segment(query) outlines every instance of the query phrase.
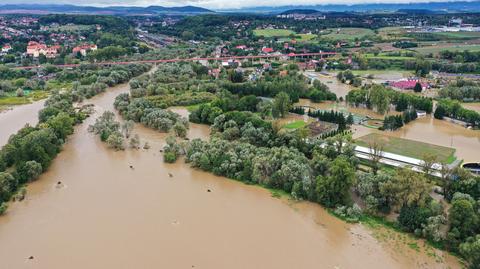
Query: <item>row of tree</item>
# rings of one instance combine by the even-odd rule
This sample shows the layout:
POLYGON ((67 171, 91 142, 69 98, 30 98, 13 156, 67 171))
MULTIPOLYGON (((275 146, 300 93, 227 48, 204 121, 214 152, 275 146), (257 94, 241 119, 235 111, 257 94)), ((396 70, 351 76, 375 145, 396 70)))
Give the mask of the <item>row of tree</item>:
POLYGON ((418 110, 422 110, 427 113, 431 113, 433 109, 433 102, 431 98, 422 97, 412 94, 395 91, 377 83, 373 85, 367 85, 359 89, 352 90, 347 94, 346 99, 349 104, 357 107, 360 106, 364 106, 370 109, 373 109, 380 114, 384 114, 389 111, 391 106, 394 106, 396 111, 404 111, 411 108, 418 110))
POLYGON ((444 117, 448 117, 466 122, 467 123, 474 127, 480 126, 480 113, 476 112, 477 111, 467 109, 462 106, 458 101, 454 100, 447 99, 443 99, 438 102, 434 115, 435 118, 439 119, 443 119, 444 117))

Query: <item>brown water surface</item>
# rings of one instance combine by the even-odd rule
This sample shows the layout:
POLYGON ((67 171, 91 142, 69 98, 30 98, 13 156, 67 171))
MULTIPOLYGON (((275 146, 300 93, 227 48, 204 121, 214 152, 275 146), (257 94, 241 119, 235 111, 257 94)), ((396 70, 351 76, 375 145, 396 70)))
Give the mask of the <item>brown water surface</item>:
MULTIPOLYGON (((148 150, 129 150, 116 152, 108 149, 97 137, 87 131, 87 126, 105 110, 113 110, 112 104, 115 96, 128 90, 128 85, 119 85, 88 101, 96 105, 96 113, 83 124, 79 125, 48 171, 28 187, 27 200, 20 202, 12 203, 5 216, 0 217, 0 268, 66 268, 73 269, 116 268, 314 268, 460 268, 458 262, 450 256, 440 252, 434 257, 407 247, 402 243, 396 245, 377 240, 365 226, 348 224, 330 215, 318 205, 306 202, 294 203, 286 199, 273 198, 267 190, 192 169, 181 160, 174 164, 165 164, 159 151, 163 147, 165 135, 137 125, 134 132, 138 134, 143 142, 148 141, 152 147, 148 150), (57 181, 62 181, 62 187, 56 189, 57 181)), ((189 137, 207 138, 208 127, 192 124, 189 137)), ((1 133, 13 131, 2 128, 1 133)))
POLYGON ((480 114, 480 102, 476 102, 472 103, 464 103, 461 105, 467 109, 473 110, 479 112, 480 114))
POLYGON ((30 104, 16 106, 9 110, 4 111, 0 113, 0 147, 7 143, 10 136, 25 126, 25 124, 29 124, 32 126, 36 125, 38 121, 38 111, 43 108, 45 100, 41 100, 30 104))

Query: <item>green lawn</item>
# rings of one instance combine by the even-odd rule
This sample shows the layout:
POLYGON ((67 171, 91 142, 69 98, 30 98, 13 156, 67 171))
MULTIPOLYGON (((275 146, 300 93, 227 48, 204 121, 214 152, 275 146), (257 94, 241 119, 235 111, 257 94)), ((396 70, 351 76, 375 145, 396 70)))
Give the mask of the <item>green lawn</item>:
POLYGON ((291 30, 283 29, 256 29, 253 31, 255 36, 263 36, 267 38, 270 37, 287 37, 291 35, 291 34, 295 34, 295 32, 291 30))
POLYGON ((297 121, 289 123, 284 125, 283 128, 288 129, 296 129, 301 128, 305 126, 306 126, 307 123, 305 121, 301 120, 299 121, 297 121))
POLYGON ((364 28, 340 28, 340 30, 337 34, 337 28, 331 28, 323 31, 327 32, 326 33, 322 35, 321 36, 321 37, 332 40, 347 40, 352 41, 356 39, 356 38, 360 39, 370 35, 375 35, 374 31, 370 29, 364 28))
POLYGON ((387 152, 406 156, 418 159, 422 159, 425 154, 431 154, 437 156, 439 162, 443 162, 452 163, 455 159, 454 155, 456 149, 447 147, 441 146, 410 140, 394 137, 384 135, 375 133, 372 133, 356 139, 356 144, 360 146, 368 147, 369 142, 373 140, 379 140, 385 143, 384 147, 384 151, 387 152))

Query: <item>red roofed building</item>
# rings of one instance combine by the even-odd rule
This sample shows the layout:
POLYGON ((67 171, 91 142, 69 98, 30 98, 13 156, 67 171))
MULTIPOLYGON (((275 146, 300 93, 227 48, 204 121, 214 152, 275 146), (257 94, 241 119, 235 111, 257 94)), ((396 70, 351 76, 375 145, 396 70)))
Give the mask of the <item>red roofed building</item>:
POLYGON ((273 48, 265 47, 263 49, 262 47, 262 52, 265 53, 272 53, 274 51, 273 48))
POLYGON ((83 44, 78 46, 77 46, 73 48, 72 52, 75 54, 79 53, 83 56, 86 56, 88 51, 93 51, 97 50, 97 45, 93 44, 83 44))
POLYGON ((247 46, 245 45, 239 45, 235 47, 236 49, 245 50, 247 49, 247 46))
POLYGON ((390 82, 389 85, 396 88, 404 90, 410 90, 414 89, 415 85, 419 82, 421 84, 422 88, 422 90, 426 90, 429 86, 429 84, 424 82, 420 82, 419 80, 415 79, 408 79, 406 80, 401 80, 393 82, 390 82))
POLYGON ((40 55, 44 55, 48 58, 53 58, 57 55, 59 50, 60 50, 60 45, 48 46, 44 44, 33 41, 30 41, 27 46, 27 49, 26 54, 28 55, 36 58, 40 56, 40 55))
POLYGON ((4 53, 5 53, 9 52, 12 48, 9 44, 5 44, 2 48, 1 52, 4 53))

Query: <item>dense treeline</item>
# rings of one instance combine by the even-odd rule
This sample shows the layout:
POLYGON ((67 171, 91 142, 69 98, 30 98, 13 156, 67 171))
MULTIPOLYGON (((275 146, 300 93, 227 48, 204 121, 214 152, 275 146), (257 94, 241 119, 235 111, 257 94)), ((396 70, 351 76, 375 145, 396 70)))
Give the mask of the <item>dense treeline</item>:
MULTIPOLYGON (((306 199, 319 202, 330 207, 348 202, 349 198, 348 193, 354 178, 354 166, 356 159, 353 155, 353 145, 343 143, 344 149, 342 154, 337 154, 334 148, 339 137, 328 139, 327 147, 315 147, 312 160, 306 158, 303 153, 292 147, 282 146, 268 148, 255 146, 249 143, 235 142, 218 139, 213 139, 209 142, 196 139, 189 143, 186 150, 186 161, 191 163, 195 167, 221 175, 247 182, 251 182, 286 191, 299 199, 306 199)), ((342 137, 341 141, 345 142, 342 137)))
POLYGON ((45 104, 45 108, 39 112, 39 123, 36 127, 26 126, 10 137, 7 144, 1 149, 0 154, 0 214, 6 210, 6 204, 19 189, 24 184, 34 180, 43 172, 47 169, 60 150, 68 135, 72 134, 74 124, 81 122, 86 115, 84 113, 76 111, 73 106, 73 98, 71 94, 57 92, 50 97, 45 104))
POLYGON ((341 112, 338 112, 333 110, 329 111, 320 111, 322 110, 311 111, 309 110, 307 114, 311 117, 316 118, 317 118, 322 121, 330 122, 338 124, 338 129, 341 131, 347 129, 347 126, 353 124, 353 117, 350 113, 347 117, 341 112))
POLYGON ((444 50, 439 53, 439 57, 443 59, 452 60, 459 63, 464 62, 479 62, 480 60, 480 52, 477 51, 473 52, 468 50, 462 51, 456 51, 444 50))
POLYGON ((295 72, 289 72, 288 76, 271 76, 267 74, 263 79, 254 82, 236 83, 227 83, 220 85, 225 89, 235 94, 246 95, 251 95, 267 97, 275 97, 279 92, 284 92, 288 94, 292 102, 298 102, 299 98, 308 98, 315 102, 319 102, 329 100, 336 100, 336 95, 328 90, 329 87, 317 80, 315 80, 310 88, 306 82, 306 78, 302 74, 295 72))
POLYGON ((71 23, 71 24, 90 25, 100 25, 104 28, 103 30, 107 32, 115 32, 123 34, 132 27, 124 18, 117 16, 88 15, 82 15, 74 14, 76 15, 60 14, 53 14, 40 17, 39 22, 43 24, 57 23, 63 25, 71 23))
POLYGON ((433 107, 433 103, 432 99, 411 94, 392 90, 380 85, 367 85, 360 89, 356 89, 349 92, 346 97, 347 102, 351 105, 357 106, 364 106, 371 109, 375 109, 378 113, 383 114, 389 111, 392 104, 397 112, 404 111, 410 108, 426 111, 428 114, 432 113, 433 107))
POLYGON ((168 132, 173 129, 181 136, 185 136, 187 130, 189 125, 187 120, 176 113, 171 111, 155 107, 152 103, 144 98, 131 98, 130 94, 126 93, 117 96, 114 103, 114 107, 118 110, 125 119, 134 121, 135 122, 139 122, 153 129, 163 132, 168 132))
POLYGON ((384 119, 383 126, 379 129, 385 130, 389 130, 393 131, 404 126, 405 125, 414 120, 418 118, 417 113, 415 109, 408 109, 404 111, 403 111, 402 115, 396 115, 386 116, 384 119))
POLYGON ((480 100, 480 84, 476 82, 468 80, 460 79, 439 90, 439 97, 444 98, 448 98, 460 101, 476 101, 480 100))
MULTIPOLYGON (((0 214, 6 210, 6 204, 19 189, 24 184, 34 180, 43 172, 48 168, 52 161, 60 151, 68 136, 73 133, 73 126, 83 121, 89 111, 85 109, 78 109, 73 107, 73 103, 90 97, 104 90, 105 88, 101 87, 101 91, 83 91, 76 89, 72 91, 54 91, 45 103, 45 107, 39 111, 39 123, 34 127, 27 125, 9 138, 8 142, 0 151, 0 214)), ((131 65, 123 68, 124 72, 121 79, 111 81, 109 85, 113 86, 145 71, 149 68, 147 65, 131 65)), ((109 74, 105 78, 111 78, 110 76, 114 71, 107 69, 105 74, 109 74)), ((91 82, 95 85, 101 82, 91 82)), ((91 86, 95 88, 98 86, 91 86)))
POLYGON ((444 117, 448 117, 466 122, 477 129, 480 124, 480 113, 476 112, 477 111, 467 109, 461 106, 461 105, 458 101, 446 99, 443 99, 438 102, 434 115, 435 118, 439 119, 443 119, 444 117))

